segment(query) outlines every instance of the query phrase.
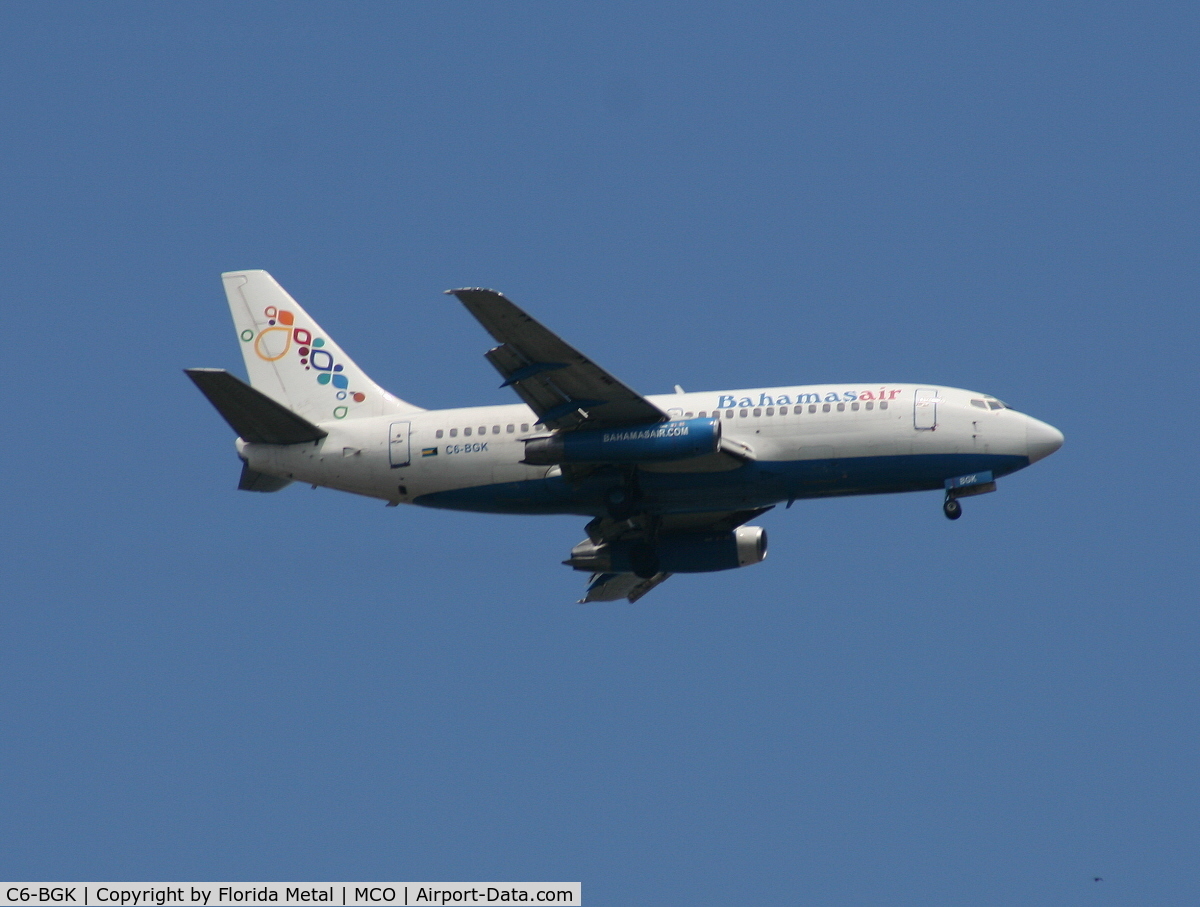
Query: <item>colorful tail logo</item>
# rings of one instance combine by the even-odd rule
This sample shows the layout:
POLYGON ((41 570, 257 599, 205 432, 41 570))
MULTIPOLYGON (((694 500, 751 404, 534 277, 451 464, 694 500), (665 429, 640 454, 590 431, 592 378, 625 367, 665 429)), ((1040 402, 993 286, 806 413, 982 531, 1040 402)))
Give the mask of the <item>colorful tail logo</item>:
POLYGON ((292 312, 268 305, 264 311, 269 326, 256 333, 250 329, 241 331, 240 338, 245 344, 253 341, 254 351, 259 358, 268 362, 276 362, 283 359, 294 346, 300 363, 306 371, 317 371, 316 380, 319 385, 331 385, 337 401, 348 401, 334 407, 332 414, 337 419, 345 418, 349 411, 348 403, 360 404, 367 399, 363 392, 350 390, 348 377, 343 373, 343 365, 335 362, 332 354, 323 348, 326 342, 324 338, 314 337, 308 329, 294 326, 295 317, 292 312))

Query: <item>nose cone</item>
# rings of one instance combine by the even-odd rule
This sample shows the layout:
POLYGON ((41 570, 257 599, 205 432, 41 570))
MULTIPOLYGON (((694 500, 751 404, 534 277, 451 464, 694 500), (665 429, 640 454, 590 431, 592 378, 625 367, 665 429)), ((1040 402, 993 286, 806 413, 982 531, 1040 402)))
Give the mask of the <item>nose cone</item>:
POLYGON ((1026 430, 1027 446, 1027 455, 1031 464, 1048 456, 1058 450, 1064 442, 1064 436, 1059 430, 1048 424, 1027 416, 1026 430))

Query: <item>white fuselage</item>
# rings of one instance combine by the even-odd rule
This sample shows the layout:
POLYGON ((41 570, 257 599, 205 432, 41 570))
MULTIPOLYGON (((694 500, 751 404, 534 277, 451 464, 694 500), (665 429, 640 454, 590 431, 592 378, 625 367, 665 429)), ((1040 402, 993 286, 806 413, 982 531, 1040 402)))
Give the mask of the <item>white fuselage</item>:
MULTIPOLYGON (((746 450, 746 461, 732 469, 700 460, 638 466, 638 479, 647 509, 663 513, 757 507, 799 498, 941 488, 947 480, 977 471, 1004 476, 1048 454, 1061 445, 1061 433, 984 395, 955 388, 905 384, 863 385, 847 384, 662 395, 646 398, 674 418, 720 417, 723 437, 746 450)), ((525 465, 525 440, 550 435, 525 404, 439 410, 320 423, 328 436, 317 442, 290 445, 238 444, 239 453, 257 472, 401 503, 487 512, 600 514, 605 491, 628 478, 628 472, 609 468, 581 479, 563 476, 561 467, 525 465)))

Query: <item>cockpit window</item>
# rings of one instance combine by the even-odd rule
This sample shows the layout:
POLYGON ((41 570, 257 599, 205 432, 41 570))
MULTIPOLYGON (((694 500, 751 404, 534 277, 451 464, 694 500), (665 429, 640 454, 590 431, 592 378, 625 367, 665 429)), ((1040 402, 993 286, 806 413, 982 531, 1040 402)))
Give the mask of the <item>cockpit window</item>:
POLYGON ((971 400, 972 405, 983 408, 987 408, 993 411, 1007 409, 1012 409, 1006 403, 993 397, 985 395, 984 401, 980 401, 975 399, 971 400))

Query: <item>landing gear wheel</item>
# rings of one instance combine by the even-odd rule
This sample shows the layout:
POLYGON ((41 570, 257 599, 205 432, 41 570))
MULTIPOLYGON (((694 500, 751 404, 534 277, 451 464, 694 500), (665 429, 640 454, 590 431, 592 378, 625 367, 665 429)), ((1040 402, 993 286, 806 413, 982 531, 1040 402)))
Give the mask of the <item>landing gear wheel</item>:
POLYGON ((606 503, 610 506, 620 506, 628 502, 628 492, 622 487, 615 487, 607 490, 605 494, 606 503))
POLYGON ((607 513, 610 518, 618 520, 626 518, 629 512, 629 505, 628 496, 623 488, 617 487, 608 490, 604 496, 607 513))
POLYGON ((604 496, 606 508, 609 516, 614 519, 619 520, 629 519, 636 511, 635 505, 637 496, 634 490, 621 486, 609 489, 604 496))
POLYGON ((946 517, 951 520, 956 520, 960 518, 962 514, 962 506, 955 498, 947 498, 943 506, 943 510, 946 517))

